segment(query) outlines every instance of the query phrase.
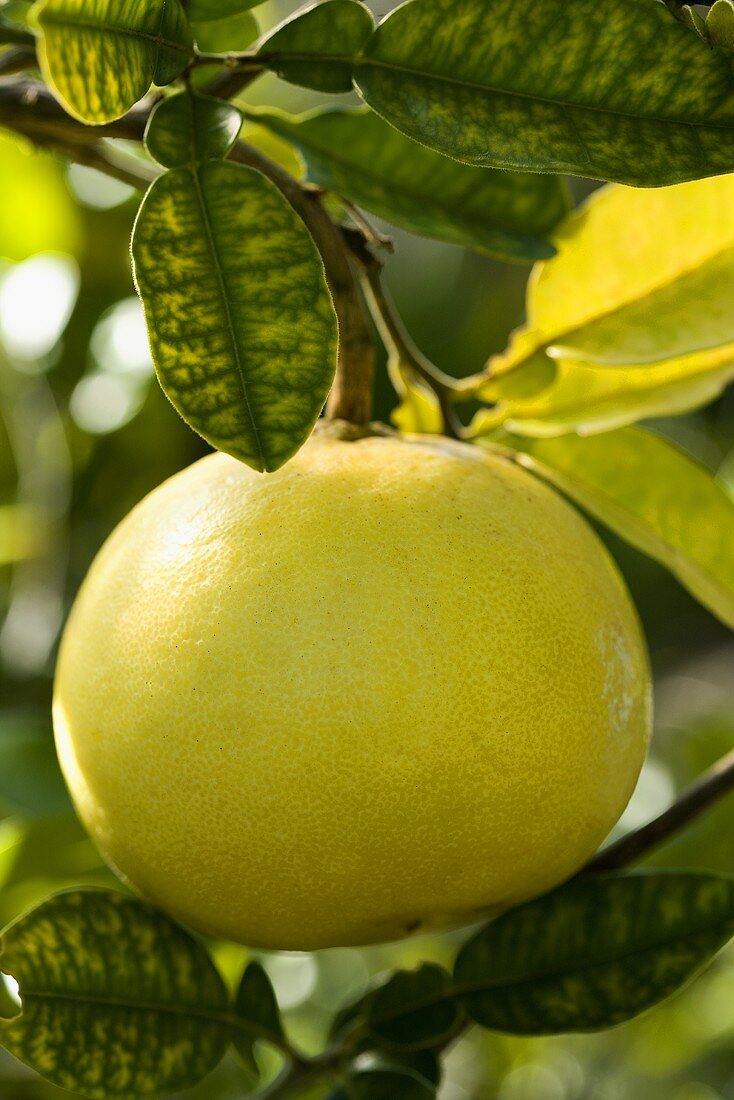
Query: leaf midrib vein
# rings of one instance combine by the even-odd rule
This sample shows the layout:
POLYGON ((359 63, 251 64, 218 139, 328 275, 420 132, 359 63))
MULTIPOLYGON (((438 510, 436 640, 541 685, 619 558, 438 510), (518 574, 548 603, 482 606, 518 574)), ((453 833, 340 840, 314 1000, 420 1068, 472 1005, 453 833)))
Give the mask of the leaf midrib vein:
MULTIPOLYGON (((21 1001, 26 1002, 30 999, 48 1000, 100 1007, 118 1008, 141 1012, 152 1012, 189 1019, 198 1019, 232 1028, 250 1035, 255 1034, 272 1042, 276 1042, 274 1035, 270 1030, 236 1015, 235 1013, 177 1003, 141 1002, 128 997, 64 992, 39 989, 26 990, 21 985, 21 1001)), ((22 1018, 25 1012, 21 1011, 20 1015, 0 1021, 0 1026, 10 1025, 22 1018)))
POLYGON ((549 105, 561 110, 576 109, 623 118, 638 122, 653 122, 669 126, 685 126, 694 130, 703 129, 721 130, 734 133, 734 120, 730 124, 681 120, 650 115, 633 114, 614 108, 550 98, 531 93, 498 87, 472 80, 462 80, 443 74, 425 71, 409 66, 381 60, 366 56, 356 58, 355 71, 364 66, 385 69, 389 71, 449 84, 456 87, 468 88, 485 93, 516 98, 549 105))
MULTIPOLYGON (((530 974, 521 978, 503 979, 492 981, 486 980, 481 983, 464 984, 455 984, 451 989, 433 996, 411 1006, 379 1017, 378 1023, 389 1022, 422 1010, 463 996, 488 992, 505 987, 516 987, 549 980, 565 978, 586 971, 621 962, 639 954, 664 948, 709 931, 715 931, 724 922, 717 920, 680 934, 663 939, 651 944, 642 944, 613 956, 600 958, 565 970, 554 970, 530 974)), ((730 917, 728 923, 734 923, 734 918, 730 917)))
POLYGON ((188 56, 190 52, 188 46, 167 38, 161 34, 155 35, 144 31, 118 25, 100 24, 89 21, 81 20, 69 21, 44 13, 40 23, 42 30, 47 24, 66 31, 77 29, 93 31, 100 34, 108 33, 143 41, 151 43, 158 47, 165 47, 188 56))
POLYGON ((223 275, 221 261, 202 187, 198 167, 190 169, 195 181, 195 187, 210 250, 215 267, 225 313, 226 327, 229 334, 235 363, 247 412, 249 418, 261 468, 266 469, 267 463, 250 402, 232 314, 223 275))

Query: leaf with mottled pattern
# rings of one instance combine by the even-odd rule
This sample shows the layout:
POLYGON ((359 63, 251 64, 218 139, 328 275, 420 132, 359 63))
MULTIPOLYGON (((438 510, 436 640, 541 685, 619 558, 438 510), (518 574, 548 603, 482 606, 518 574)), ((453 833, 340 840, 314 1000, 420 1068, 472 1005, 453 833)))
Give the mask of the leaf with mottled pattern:
POLYGON ((720 51, 710 49, 651 0, 573 0, 535 0, 531 7, 497 0, 409 0, 386 17, 368 43, 355 69, 355 82, 365 101, 401 132, 465 163, 567 173, 640 185, 662 185, 734 170, 734 59, 720 51))
POLYGON ((294 118, 278 111, 258 111, 250 116, 296 146, 305 161, 307 179, 406 229, 511 260, 533 260, 551 256, 555 250, 546 237, 569 210, 568 190, 560 177, 486 169, 462 165, 407 138, 366 108, 354 110, 324 109, 294 118))
POLYGON ((161 165, 170 168, 198 165, 210 159, 224 158, 236 140, 242 124, 242 117, 238 109, 225 101, 188 90, 162 100, 152 111, 145 133, 145 144, 148 151, 161 165))
POLYGON ((113 891, 84 889, 54 895, 7 928, 1 936, 0 970, 19 982, 22 1012, 9 1021, 0 1021, 0 1044, 56 1085, 97 1100, 131 1100, 164 1095, 196 1083, 218 1064, 232 1036, 226 987, 203 946, 179 926, 141 901, 113 891))
POLYGON ((135 279, 145 310, 154 363, 163 389, 184 419, 215 447, 262 471, 275 470, 294 454, 310 434, 332 384, 336 365, 337 323, 319 255, 307 229, 274 185, 257 171, 229 162, 209 161, 195 168, 175 168, 157 179, 148 192, 136 220, 132 244, 135 279))
POLYGON ((374 22, 368 9, 358 0, 322 0, 300 11, 280 25, 261 43, 256 55, 263 64, 289 82, 328 93, 348 92, 352 90, 352 75, 354 60, 374 29, 374 22))
POLYGON ((180 0, 39 0, 32 12, 33 23, 40 33, 39 59, 43 76, 66 110, 81 121, 100 124, 120 117, 147 92, 151 84, 167 85, 184 70, 193 56, 191 31, 180 0))
POLYGON ((629 1019, 673 993, 710 960, 734 933, 734 878, 684 872, 644 872, 576 880, 541 898, 510 911, 488 924, 462 947, 455 964, 454 982, 469 1017, 486 1028, 516 1034, 543 1034, 604 1029, 629 1019))

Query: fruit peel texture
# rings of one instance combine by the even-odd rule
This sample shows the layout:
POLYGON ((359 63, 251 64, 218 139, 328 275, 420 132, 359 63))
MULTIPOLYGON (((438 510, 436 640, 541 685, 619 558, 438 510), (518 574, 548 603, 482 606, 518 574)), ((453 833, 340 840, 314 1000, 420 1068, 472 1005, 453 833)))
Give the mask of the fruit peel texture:
POLYGON ((109 861, 140 891, 176 917, 203 932, 260 947, 303 950, 392 939, 421 928, 460 923, 539 894, 574 873, 595 850, 619 817, 637 781, 650 730, 650 680, 645 646, 634 609, 615 565, 585 520, 556 493, 513 464, 462 445, 377 437, 348 442, 317 433, 285 468, 264 477, 225 455, 211 455, 166 482, 135 508, 105 543, 81 590, 62 641, 53 714, 61 763, 81 817, 109 861))

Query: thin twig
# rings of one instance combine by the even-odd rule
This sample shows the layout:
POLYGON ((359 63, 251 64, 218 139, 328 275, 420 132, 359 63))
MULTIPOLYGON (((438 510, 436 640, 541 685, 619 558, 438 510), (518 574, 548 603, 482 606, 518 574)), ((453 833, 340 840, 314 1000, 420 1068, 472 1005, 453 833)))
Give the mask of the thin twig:
POLYGON ((263 66, 254 65, 250 68, 239 67, 232 67, 225 62, 225 68, 211 80, 202 90, 203 94, 223 99, 230 100, 242 92, 261 75, 267 71, 263 66))
POLYGON ((361 272, 366 298, 376 326, 390 356, 397 364, 412 371, 425 382, 436 395, 442 415, 445 434, 451 438, 462 439, 463 428, 454 410, 452 396, 456 381, 441 371, 419 350, 406 330, 382 282, 382 265, 368 252, 364 249, 361 265, 361 272))
POLYGON ((594 857, 582 870, 583 875, 616 870, 636 862, 711 807, 726 794, 734 790, 734 749, 701 775, 698 780, 685 790, 669 808, 650 822, 609 845, 594 857))
POLYGON ((358 207, 350 200, 341 195, 335 194, 335 196, 347 211, 367 243, 392 254, 395 250, 394 240, 391 236, 383 234, 376 230, 358 207))

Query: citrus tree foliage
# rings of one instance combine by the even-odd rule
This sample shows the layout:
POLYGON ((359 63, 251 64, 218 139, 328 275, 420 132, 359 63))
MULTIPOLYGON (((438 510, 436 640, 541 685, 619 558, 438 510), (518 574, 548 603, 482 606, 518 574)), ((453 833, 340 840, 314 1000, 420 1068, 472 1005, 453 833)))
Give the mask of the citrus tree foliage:
MULTIPOLYGON (((139 143, 124 178, 145 190, 132 238, 132 262, 159 382, 183 418, 211 444, 263 472, 281 467, 307 439, 339 371, 348 380, 364 351, 364 302, 389 353, 388 367, 400 400, 393 419, 401 430, 444 432, 499 452, 551 483, 630 543, 662 562, 714 614, 734 626, 734 503, 712 474, 639 421, 693 410, 717 397, 734 375, 734 87, 734 2, 723 0, 702 7, 669 0, 537 0, 531 7, 492 0, 406 0, 378 24, 361 0, 319 0, 259 37, 257 0, 37 0, 27 18, 0 16, 0 123, 64 154, 119 175, 106 141, 116 137, 139 143), (475 376, 459 381, 443 376, 412 344, 380 286, 382 238, 365 222, 364 211, 419 234, 508 260, 532 263, 525 326, 475 376), (337 100, 301 116, 229 102, 265 72, 337 100), (303 167, 299 178, 240 135, 244 119, 252 131, 286 141, 303 167), (564 173, 606 184, 574 212, 564 173)), ((326 1052, 311 1059, 292 1049, 267 973, 252 961, 235 992, 227 989, 205 945, 142 901, 105 888, 57 894, 4 929, 0 970, 18 982, 22 1007, 1 1013, 0 1043, 55 1084, 93 1098, 162 1097, 202 1079, 232 1047, 257 1087, 260 1043, 279 1051, 285 1061, 283 1096, 326 1080, 334 1098, 431 1098, 440 1084, 440 1054, 469 1024, 520 1035, 605 1029, 652 1006, 688 981, 734 934, 734 881, 698 872, 624 872, 584 875, 483 925, 460 948, 452 970, 431 964, 393 974, 334 1018, 326 1052)), ((0 797, 30 810, 63 797, 49 772, 29 791, 5 780, 19 760, 34 760, 38 747, 31 735, 4 749, 0 797)))

